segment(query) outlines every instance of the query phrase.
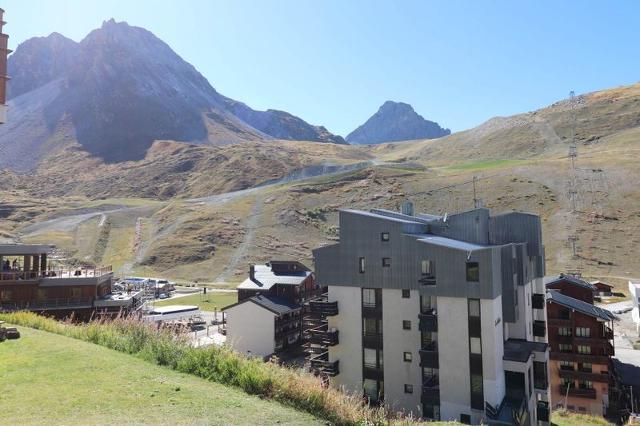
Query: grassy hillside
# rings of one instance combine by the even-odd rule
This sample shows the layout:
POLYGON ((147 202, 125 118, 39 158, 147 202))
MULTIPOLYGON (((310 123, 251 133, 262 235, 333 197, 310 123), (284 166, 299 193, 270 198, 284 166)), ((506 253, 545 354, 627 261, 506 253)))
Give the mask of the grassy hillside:
POLYGON ((551 424, 555 426, 610 426, 614 424, 601 417, 596 417, 583 414, 580 414, 562 411, 553 411, 551 418, 551 424))
POLYGON ((320 420, 275 402, 248 395, 240 390, 150 364, 137 358, 102 347, 67 337, 27 328, 20 327, 22 339, 0 343, 0 356, 2 360, 0 387, 0 424, 177 424, 261 424, 324 424, 320 420))

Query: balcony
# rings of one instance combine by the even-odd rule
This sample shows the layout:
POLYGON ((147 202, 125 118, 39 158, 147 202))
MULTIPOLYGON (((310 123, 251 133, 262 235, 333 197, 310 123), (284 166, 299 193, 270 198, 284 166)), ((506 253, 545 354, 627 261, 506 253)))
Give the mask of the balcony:
POLYGON ((431 368, 439 368, 438 352, 437 343, 435 342, 431 342, 423 347, 419 352, 421 361, 420 364, 422 367, 431 368))
POLYGON ((336 301, 331 302, 324 300, 318 300, 314 301, 309 301, 309 310, 311 313, 318 314, 325 316, 333 316, 338 315, 338 302, 336 301))
POLYGON ((367 303, 363 303, 362 306, 362 316, 366 318, 382 318, 382 308, 381 304, 367 303))
POLYGON ((613 330, 607 327, 604 327, 603 334, 603 338, 609 340, 613 340, 614 338, 613 330))
POLYGON ((432 309, 428 312, 419 314, 419 328, 421 331, 438 332, 438 325, 436 311, 432 309))
POLYGON ((594 382, 608 383, 610 379, 610 376, 607 372, 606 374, 576 370, 569 370, 559 369, 558 372, 559 377, 571 380, 588 380, 594 382))
POLYGON ((363 378, 373 380, 380 381, 384 381, 384 371, 382 367, 379 367, 373 364, 364 364, 363 369, 363 378))
MULTIPOLYGON (((583 398, 596 399, 596 389, 590 389, 576 388, 572 385, 569 389, 568 393, 570 396, 574 396, 583 398)), ((558 388, 561 395, 565 395, 567 392, 567 386, 561 384, 558 388)))
POLYGON ((534 293, 533 295, 532 293, 532 306, 534 309, 538 309, 540 310, 544 309, 545 305, 545 295, 543 294, 534 293))
POLYGON ((439 384, 439 380, 438 376, 433 375, 433 376, 424 377, 423 381, 421 401, 423 404, 430 405, 440 405, 439 384))
POLYGON ((548 402, 542 401, 537 401, 536 412, 536 416, 538 421, 541 422, 549 422, 550 418, 550 411, 548 402))
POLYGON ((545 337, 546 335, 546 322, 544 321, 534 321, 533 326, 533 335, 537 337, 545 337))
POLYGON ((380 333, 369 333, 365 332, 363 335, 363 346, 366 348, 378 349, 382 349, 383 345, 383 335, 380 333))
POLYGON ((326 329, 326 326, 321 326, 321 327, 314 329, 307 330, 305 333, 305 339, 310 343, 326 346, 336 346, 339 342, 339 334, 338 330, 332 330, 330 331, 326 329))
POLYGON ((419 283, 422 285, 431 286, 436 285, 436 280, 435 276, 431 275, 424 275, 419 279, 419 283))
POLYGON ((333 377, 339 374, 339 361, 337 360, 332 362, 328 361, 328 352, 323 353, 310 358, 310 364, 311 368, 320 372, 328 376, 333 377))
POLYGON ((94 268, 55 269, 53 269, 34 271, 12 270, 0 271, 0 281, 36 281, 42 279, 63 278, 67 279, 82 278, 95 278, 105 276, 112 273, 112 266, 104 266, 106 267, 94 268))

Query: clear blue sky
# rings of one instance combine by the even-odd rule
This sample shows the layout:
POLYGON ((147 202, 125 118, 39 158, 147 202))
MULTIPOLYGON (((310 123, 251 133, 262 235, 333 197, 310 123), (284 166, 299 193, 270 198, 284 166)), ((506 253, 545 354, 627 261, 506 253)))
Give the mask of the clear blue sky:
POLYGON ((322 124, 334 132, 345 135, 367 119, 386 99, 409 102, 420 114, 456 131, 472 127, 491 117, 536 109, 566 97, 570 90, 581 93, 640 81, 640 2, 534 1, 428 1, 282 0, 173 1, 145 0, 4 0, 2 5, 12 48, 25 39, 57 31, 77 41, 110 17, 152 30, 186 60, 194 65, 219 92, 258 109, 284 109, 314 124, 322 124))

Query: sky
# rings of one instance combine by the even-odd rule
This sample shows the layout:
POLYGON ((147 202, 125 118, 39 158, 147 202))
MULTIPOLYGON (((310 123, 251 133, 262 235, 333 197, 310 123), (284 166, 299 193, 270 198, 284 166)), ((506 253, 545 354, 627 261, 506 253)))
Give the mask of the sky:
POLYGON ((422 116, 454 131, 471 128, 495 116, 504 116, 537 109, 567 97, 570 90, 581 93, 640 82, 640 1, 488 1, 267 0, 125 0, 3 0, 10 49, 29 38, 57 32, 77 41, 110 18, 148 29, 172 47, 181 57, 196 67, 220 93, 259 109, 281 109, 345 136, 369 118, 387 99, 409 103, 422 116))

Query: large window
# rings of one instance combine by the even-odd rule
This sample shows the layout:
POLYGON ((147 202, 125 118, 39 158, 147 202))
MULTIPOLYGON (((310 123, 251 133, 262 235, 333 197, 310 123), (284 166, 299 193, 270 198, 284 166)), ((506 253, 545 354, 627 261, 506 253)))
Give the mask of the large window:
POLYGON ((586 345, 578 345, 577 350, 578 348, 578 353, 583 354, 591 354, 591 347, 586 345))
POLYGON ((571 336, 572 334, 572 329, 568 327, 559 327, 558 330, 558 335, 561 336, 571 336))
POLYGON ((364 273, 365 271, 365 258, 363 257, 359 257, 359 273, 364 273))
POLYGON ((435 266, 433 261, 429 260, 422 260, 421 265, 421 272, 423 276, 426 276, 435 277, 435 266))
POLYGON ((466 280, 469 282, 479 282, 479 266, 478 262, 467 262, 466 265, 466 280))
POLYGON ((469 299, 469 317, 480 317, 480 300, 478 299, 469 299))
POLYGON ((567 352, 572 352, 572 345, 570 344, 566 344, 560 343, 559 346, 559 351, 562 352, 569 353, 567 352))
POLYGON ((582 337, 589 338, 590 336, 590 331, 591 329, 587 327, 576 327, 576 337, 582 337))
POLYGON ((364 288, 362 291, 362 299, 363 305, 368 306, 375 306, 376 304, 376 291, 377 290, 373 289, 364 288))
POLYGON ((482 353, 481 346, 481 339, 477 337, 471 337, 470 340, 470 353, 473 354, 480 354, 482 353))

